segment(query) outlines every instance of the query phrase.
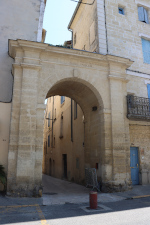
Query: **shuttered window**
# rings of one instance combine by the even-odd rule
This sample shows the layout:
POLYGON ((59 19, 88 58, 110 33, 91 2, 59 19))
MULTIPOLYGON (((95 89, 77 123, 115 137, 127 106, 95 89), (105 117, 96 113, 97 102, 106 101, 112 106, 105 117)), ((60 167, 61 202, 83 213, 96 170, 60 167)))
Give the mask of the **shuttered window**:
POLYGON ((144 63, 146 63, 150 64, 150 41, 147 40, 142 38, 142 43, 143 55, 144 63))
POLYGON ((147 84, 148 96, 149 100, 150 98, 150 84, 147 84))
POLYGON ((147 10, 143 7, 139 6, 141 7, 138 7, 138 13, 139 21, 144 22, 148 24, 149 24, 148 14, 147 10))
POLYGON ((65 96, 61 96, 61 105, 65 100, 65 96))
POLYGON ((120 7, 118 9, 119 14, 125 15, 124 14, 124 9, 120 7))
POLYGON ((150 84, 147 84, 147 88, 149 101, 149 113, 150 111, 150 84))

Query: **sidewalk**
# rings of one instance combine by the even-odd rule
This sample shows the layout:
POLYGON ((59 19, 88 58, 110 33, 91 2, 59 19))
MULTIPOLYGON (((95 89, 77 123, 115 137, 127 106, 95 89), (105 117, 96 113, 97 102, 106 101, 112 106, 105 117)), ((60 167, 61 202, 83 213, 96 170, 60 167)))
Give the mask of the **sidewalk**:
MULTIPOLYGON (((77 184, 62 180, 58 179, 45 175, 43 175, 43 197, 41 198, 14 198, 0 195, 0 206, 7 206, 32 205, 61 205, 67 203, 81 204, 85 203, 89 203, 89 195, 90 189, 88 189, 83 186, 77 184)), ((137 186, 133 186, 133 189, 129 191, 124 192, 108 193, 98 193, 98 203, 104 203, 121 201, 126 199, 139 198, 143 197, 150 196, 150 185, 135 185, 137 186)))
POLYGON ((113 193, 118 195, 116 196, 120 196, 123 197, 127 199, 132 198, 139 198, 146 197, 150 197, 150 184, 146 185, 136 185, 131 188, 133 189, 125 192, 121 192, 115 193, 113 193))

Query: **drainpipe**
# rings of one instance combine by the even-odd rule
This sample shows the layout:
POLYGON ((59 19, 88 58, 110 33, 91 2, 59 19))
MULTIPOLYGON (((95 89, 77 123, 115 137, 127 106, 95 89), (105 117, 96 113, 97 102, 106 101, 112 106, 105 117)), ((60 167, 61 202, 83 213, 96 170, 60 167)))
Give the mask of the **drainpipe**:
POLYGON ((54 97, 53 95, 53 99, 52 112, 52 149, 53 147, 53 130, 54 116, 54 97))
POLYGON ((73 106, 72 102, 72 98, 71 101, 71 140, 73 143, 73 126, 72 113, 73 109, 72 111, 72 104, 73 106))
POLYGON ((107 55, 108 53, 108 40, 107 33, 107 29, 106 16, 106 0, 104 0, 104 7, 105 19, 105 23, 106 37, 106 41, 107 51, 107 55))
POLYGON ((73 31, 71 29, 67 29, 71 32, 71 39, 72 49, 73 47, 73 31))

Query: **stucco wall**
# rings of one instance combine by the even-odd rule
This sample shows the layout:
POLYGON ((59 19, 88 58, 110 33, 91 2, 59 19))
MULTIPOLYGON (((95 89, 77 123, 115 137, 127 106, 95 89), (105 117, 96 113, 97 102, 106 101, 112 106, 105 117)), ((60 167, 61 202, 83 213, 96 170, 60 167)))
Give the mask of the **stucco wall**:
POLYGON ((9 0, 6 0, 1 2, 0 15, 0 38, 1 36, 0 47, 1 51, 0 52, 0 66, 1 70, 0 75, 0 101, 6 102, 10 102, 12 98, 12 82, 11 67, 13 60, 9 57, 8 52, 8 39, 23 39, 27 40, 36 41, 37 39, 37 35, 39 22, 40 10, 41 0, 30 0, 32 1, 26 0, 19 1, 17 0, 11 0, 11 4, 9 0))

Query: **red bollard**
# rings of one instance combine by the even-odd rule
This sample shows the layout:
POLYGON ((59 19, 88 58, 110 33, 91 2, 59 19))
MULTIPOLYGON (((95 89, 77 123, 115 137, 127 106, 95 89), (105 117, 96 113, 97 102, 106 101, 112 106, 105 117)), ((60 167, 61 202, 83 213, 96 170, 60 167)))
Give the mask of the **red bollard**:
POLYGON ((92 209, 97 209, 97 192, 91 191, 89 195, 90 207, 92 209))

